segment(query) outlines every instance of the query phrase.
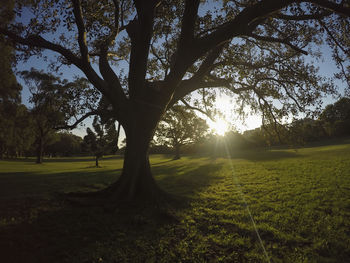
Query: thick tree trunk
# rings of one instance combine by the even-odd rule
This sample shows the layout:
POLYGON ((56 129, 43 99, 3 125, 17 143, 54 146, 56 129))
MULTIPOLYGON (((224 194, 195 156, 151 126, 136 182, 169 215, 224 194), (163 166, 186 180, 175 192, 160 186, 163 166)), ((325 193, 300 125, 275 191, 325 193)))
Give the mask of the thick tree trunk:
POLYGON ((132 201, 137 200, 152 201, 157 201, 160 191, 152 175, 150 166, 148 153, 149 139, 140 131, 138 135, 127 138, 127 145, 124 157, 124 161, 123 170, 120 178, 110 189, 113 196, 120 200, 132 201))
POLYGON ((160 116, 156 114, 152 115, 152 114, 147 115, 140 113, 134 120, 132 124, 125 129, 126 135, 126 150, 124 156, 124 161, 123 170, 119 180, 107 189, 107 192, 117 200, 128 201, 158 202, 162 193, 152 176, 148 153, 150 141, 151 141, 160 116))

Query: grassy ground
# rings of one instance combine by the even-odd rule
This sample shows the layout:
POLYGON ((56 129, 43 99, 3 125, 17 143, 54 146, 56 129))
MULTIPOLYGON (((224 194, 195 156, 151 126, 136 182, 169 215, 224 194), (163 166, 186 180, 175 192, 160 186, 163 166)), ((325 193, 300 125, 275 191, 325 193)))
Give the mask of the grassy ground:
POLYGON ((122 166, 122 159, 110 159, 101 161, 102 168, 93 168, 94 161, 86 159, 54 159, 40 166, 28 161, 0 161, 0 262, 268 262, 350 262, 350 144, 344 144, 305 148, 294 150, 282 150, 236 153, 232 159, 222 158, 186 157, 176 161, 160 155, 152 156, 153 172, 160 186, 167 191, 181 197, 182 203, 177 205, 172 212, 173 218, 162 212, 148 214, 133 208, 113 211, 99 207, 79 207, 72 205, 57 197, 54 193, 77 191, 89 191, 103 188, 116 179, 122 166))

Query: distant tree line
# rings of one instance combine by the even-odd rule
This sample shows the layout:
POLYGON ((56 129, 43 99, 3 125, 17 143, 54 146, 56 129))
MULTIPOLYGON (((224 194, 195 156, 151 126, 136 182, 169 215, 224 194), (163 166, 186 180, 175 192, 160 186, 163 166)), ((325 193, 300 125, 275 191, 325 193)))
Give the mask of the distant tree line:
MULTIPOLYGON (((36 162, 41 164, 44 155, 54 157, 60 156, 91 155, 96 156, 96 163, 98 167, 98 159, 105 154, 115 153, 117 149, 117 142, 120 126, 117 132, 112 119, 107 123, 97 115, 102 114, 102 110, 95 110, 101 99, 96 91, 88 88, 87 80, 81 78, 70 81, 65 80, 51 74, 35 70, 19 72, 30 90, 29 107, 21 103, 21 87, 18 83, 11 67, 12 54, 8 51, 4 54, 0 49, 0 58, 3 58, 4 64, 2 64, 4 74, 0 83, 0 159, 21 157, 36 156, 36 162), (87 127, 87 134, 84 139, 67 131, 75 127, 83 120, 90 115, 95 115, 93 126, 95 133, 87 127)), ((6 50, 10 48, 0 38, 0 43, 6 50)))
MULTIPOLYGON (((283 125, 274 123, 241 133, 234 131, 227 132, 224 137, 208 133, 205 126, 202 129, 200 140, 195 140, 181 146, 181 153, 185 154, 202 153, 222 156, 237 153, 237 151, 264 148, 272 146, 282 146, 299 147, 309 143, 321 141, 336 138, 350 136, 350 98, 344 97, 333 104, 327 106, 316 119, 308 118, 296 119, 290 123, 283 125)), ((164 124, 169 116, 163 120, 163 124, 159 128, 158 134, 163 135, 152 144, 150 151, 152 153, 173 153, 177 158, 179 155, 179 150, 171 142, 173 141, 171 131, 168 126, 164 134, 164 124)), ((187 129, 173 116, 170 123, 174 128, 173 134, 176 130, 183 131, 187 129)))
POLYGON ((297 119, 285 125, 277 125, 277 127, 270 126, 244 132, 244 136, 248 141, 253 141, 255 145, 264 146, 289 145, 292 146, 301 146, 308 143, 342 137, 350 136, 350 98, 346 97, 343 97, 332 104, 326 106, 324 110, 319 115, 317 118, 307 118, 297 119))

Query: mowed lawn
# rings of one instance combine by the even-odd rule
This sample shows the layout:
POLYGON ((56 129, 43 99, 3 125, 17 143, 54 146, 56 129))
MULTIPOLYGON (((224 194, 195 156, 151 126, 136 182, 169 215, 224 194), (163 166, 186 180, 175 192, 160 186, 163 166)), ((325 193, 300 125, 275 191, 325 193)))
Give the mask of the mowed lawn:
POLYGON ((57 193, 80 191, 94 191, 104 187, 116 180, 121 171, 122 159, 112 158, 101 161, 101 168, 93 168, 94 160, 81 158, 63 159, 52 159, 39 166, 29 161, 0 161, 0 262, 269 262, 350 262, 350 143, 336 145, 313 147, 294 150, 274 150, 236 153, 232 158, 222 158, 187 156, 175 161, 169 156, 156 155, 151 157, 155 177, 162 188, 178 197, 178 203, 161 211, 148 213, 139 207, 131 207, 127 209, 108 209, 103 206, 74 205, 57 193))

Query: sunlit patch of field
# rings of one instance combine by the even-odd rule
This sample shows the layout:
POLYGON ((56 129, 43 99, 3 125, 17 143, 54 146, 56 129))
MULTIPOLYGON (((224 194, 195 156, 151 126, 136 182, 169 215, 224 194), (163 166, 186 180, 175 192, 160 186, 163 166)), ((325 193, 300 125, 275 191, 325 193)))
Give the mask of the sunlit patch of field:
POLYGON ((171 157, 156 155, 151 158, 155 178, 163 189, 179 197, 181 202, 172 209, 173 219, 164 214, 150 215, 142 211, 107 210, 102 207, 73 207, 57 199, 53 193, 76 191, 90 191, 102 188, 117 179, 122 167, 122 159, 109 159, 101 161, 102 168, 93 168, 94 161, 90 159, 52 160, 41 165, 23 161, 0 161, 0 256, 11 262, 240 262, 335 262, 348 262, 350 257, 350 143, 290 150, 255 151, 233 154, 234 158, 223 158, 187 156, 174 162, 171 157), (257 231, 262 239, 260 244, 257 231))

